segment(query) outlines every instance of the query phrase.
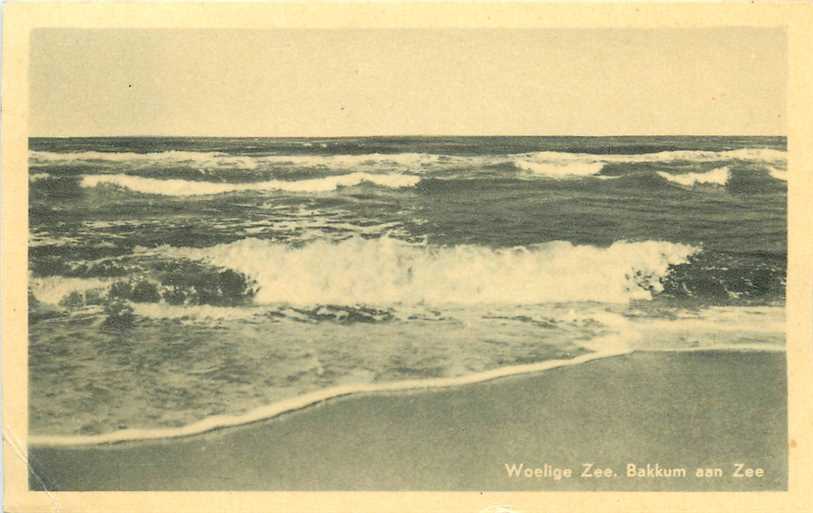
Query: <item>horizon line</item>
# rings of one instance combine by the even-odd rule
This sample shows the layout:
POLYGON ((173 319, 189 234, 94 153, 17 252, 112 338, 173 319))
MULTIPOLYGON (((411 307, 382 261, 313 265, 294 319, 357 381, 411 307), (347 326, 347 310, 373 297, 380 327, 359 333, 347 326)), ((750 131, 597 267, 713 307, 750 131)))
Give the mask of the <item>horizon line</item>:
POLYGON ((193 135, 167 134, 126 134, 104 135, 28 135, 28 139, 46 139, 119 138, 199 138, 222 139, 355 139, 364 138, 368 139, 399 138, 449 138, 453 137, 468 138, 488 137, 537 138, 543 137, 558 138, 576 137, 593 138, 626 137, 766 137, 787 137, 787 133, 777 134, 705 134, 701 133, 669 134, 664 134, 406 134, 362 135, 327 135, 323 136, 313 135, 193 135))

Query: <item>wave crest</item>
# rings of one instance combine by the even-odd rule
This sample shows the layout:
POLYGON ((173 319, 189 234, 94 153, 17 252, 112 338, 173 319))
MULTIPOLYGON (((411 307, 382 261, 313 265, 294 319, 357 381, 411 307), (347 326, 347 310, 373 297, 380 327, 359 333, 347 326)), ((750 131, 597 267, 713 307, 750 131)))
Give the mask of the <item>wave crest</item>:
POLYGON ((124 152, 106 152, 92 151, 68 152, 30 151, 29 156, 31 165, 66 164, 97 164, 126 163, 132 166, 163 166, 170 165, 187 166, 204 169, 223 168, 231 168, 247 170, 257 169, 257 162, 255 158, 248 156, 238 156, 217 152, 201 152, 172 150, 161 152, 146 153, 124 152))
POLYGON ((781 181, 788 182, 788 174, 787 170, 772 166, 768 166, 769 175, 774 178, 781 181))
POLYGON ((576 246, 569 242, 550 242, 528 247, 497 249, 479 246, 434 247, 412 245, 389 237, 371 240, 356 238, 336 243, 318 241, 298 249, 255 238, 207 248, 162 248, 162 252, 177 257, 202 260, 218 266, 234 269, 254 279, 260 287, 254 300, 259 303, 322 304, 350 305, 413 304, 527 304, 576 301, 592 301, 623 303, 638 299, 648 299, 663 290, 661 279, 667 275, 670 266, 684 263, 700 249, 688 245, 659 241, 617 242, 608 247, 576 246))
POLYGON ((600 172, 603 168, 604 164, 600 162, 587 162, 577 161, 573 162, 561 161, 551 161, 527 159, 516 159, 513 164, 518 169, 553 178, 558 178, 581 177, 594 175, 600 172))
POLYGON ((670 182, 688 187, 692 187, 698 185, 710 185, 725 186, 728 182, 730 178, 730 169, 727 167, 720 167, 704 173, 696 173, 674 174, 663 172, 656 172, 659 176, 670 182))
POLYGON ((425 153, 361 154, 309 155, 256 155, 252 156, 236 155, 220 152, 172 151, 146 153, 85 151, 75 152, 30 151, 29 156, 30 163, 35 166, 62 165, 124 165, 132 169, 173 166, 200 169, 223 169, 254 170, 264 168, 284 167, 323 168, 349 170, 361 167, 397 169, 404 170, 435 164, 441 161, 451 161, 453 157, 425 153))
POLYGON ((352 173, 350 174, 295 181, 277 180, 254 183, 224 183, 193 181, 174 179, 156 179, 125 175, 85 175, 81 181, 81 187, 90 188, 105 184, 112 185, 140 193, 173 196, 209 195, 247 191, 275 191, 301 193, 324 192, 333 191, 341 187, 351 187, 366 183, 382 187, 395 188, 413 187, 420 181, 420 177, 412 175, 382 175, 363 173, 352 173))

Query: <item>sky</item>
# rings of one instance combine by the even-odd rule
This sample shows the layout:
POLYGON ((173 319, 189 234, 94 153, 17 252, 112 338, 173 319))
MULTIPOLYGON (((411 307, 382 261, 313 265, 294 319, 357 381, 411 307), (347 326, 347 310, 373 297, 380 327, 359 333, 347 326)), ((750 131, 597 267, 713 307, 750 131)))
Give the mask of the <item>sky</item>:
POLYGON ((787 59, 785 34, 779 29, 719 28, 711 29, 521 29, 264 30, 116 30, 38 29, 32 33, 30 72, 30 135, 35 136, 123 136, 127 135, 248 136, 505 135, 777 135, 785 134, 787 59))

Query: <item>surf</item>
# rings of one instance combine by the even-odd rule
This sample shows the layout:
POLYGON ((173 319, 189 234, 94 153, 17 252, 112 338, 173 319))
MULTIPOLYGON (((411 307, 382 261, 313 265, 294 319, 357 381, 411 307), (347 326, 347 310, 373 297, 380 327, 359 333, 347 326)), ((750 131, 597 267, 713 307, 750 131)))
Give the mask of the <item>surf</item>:
POLYGON ((548 242, 526 247, 500 249, 471 245, 449 247, 417 245, 386 237, 371 240, 356 237, 340 242, 317 241, 299 248, 260 239, 247 239, 206 248, 161 247, 155 250, 169 256, 203 261, 211 265, 231 269, 250 277, 259 285, 254 301, 261 304, 284 303, 294 304, 377 305, 406 304, 530 304, 554 302, 589 301, 624 303, 638 299, 650 299, 664 288, 661 282, 671 266, 684 263, 701 249, 690 245, 660 241, 629 242, 621 240, 607 247, 580 245, 560 241, 548 242))
POLYGON ((334 191, 342 187, 352 187, 366 183, 381 187, 394 188, 402 188, 413 187, 420 182, 420 177, 412 175, 381 175, 356 172, 349 174, 302 180, 276 180, 254 183, 226 183, 193 181, 174 179, 156 179, 125 175, 84 175, 81 181, 81 188, 92 188, 104 185, 109 185, 139 193, 166 196, 189 196, 212 195, 247 191, 264 192, 314 193, 334 191))
POLYGON ((77 166, 81 168, 127 171, 174 168, 187 168, 192 170, 257 172, 261 171, 286 172, 292 168, 306 170, 331 170, 341 172, 356 171, 382 173, 392 172, 430 174, 436 172, 508 165, 518 170, 555 178, 571 176, 591 176, 600 172, 605 164, 692 162, 702 163, 733 161, 759 163, 769 165, 784 165, 787 155, 784 150, 765 148, 742 148, 722 151, 690 150, 668 151, 646 153, 612 154, 551 151, 535 151, 520 153, 463 155, 421 152, 347 154, 303 154, 241 155, 213 151, 203 152, 177 150, 148 153, 84 151, 74 152, 30 151, 29 162, 33 169, 44 170, 54 167, 77 166))
POLYGON ((353 395, 381 393, 399 393, 426 390, 433 390, 478 384, 505 378, 572 367, 608 358, 619 357, 635 353, 656 352, 699 352, 710 351, 782 353, 786 350, 783 346, 752 344, 737 345, 721 345, 716 347, 700 348, 638 350, 628 347, 610 349, 598 352, 593 352, 567 359, 558 359, 526 364, 508 366, 461 376, 397 381, 388 383, 375 383, 334 386, 256 408, 242 414, 210 416, 195 422, 178 427, 143 429, 131 428, 95 435, 29 435, 28 442, 31 447, 77 447, 107 444, 132 443, 183 438, 270 420, 332 400, 353 395))
POLYGON ((669 182, 688 187, 693 187, 699 185, 727 186, 731 175, 731 170, 727 167, 720 167, 704 173, 696 173, 674 174, 663 172, 657 172, 657 175, 669 182))

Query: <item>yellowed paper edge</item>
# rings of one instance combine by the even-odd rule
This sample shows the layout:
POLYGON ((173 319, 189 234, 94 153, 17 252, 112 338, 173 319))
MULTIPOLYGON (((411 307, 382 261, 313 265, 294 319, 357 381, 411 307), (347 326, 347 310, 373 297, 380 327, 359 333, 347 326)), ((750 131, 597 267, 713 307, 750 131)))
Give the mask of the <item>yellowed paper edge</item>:
POLYGON ((809 102, 813 85, 813 33, 813 6, 806 4, 601 4, 585 5, 535 4, 267 4, 263 5, 235 4, 15 4, 7 5, 4 14, 3 105, 2 266, 3 374, 5 510, 11 512, 93 512, 322 511, 390 512, 423 511, 479 512, 490 506, 510 504, 514 511, 659 512, 809 512, 813 507, 813 418, 810 399, 813 388, 813 263, 811 210, 813 161, 813 108, 809 102), (27 214, 28 56, 30 31, 36 27, 109 28, 341 28, 450 27, 463 28, 710 27, 715 26, 786 27, 789 47, 788 135, 789 167, 789 254, 787 301, 787 349, 789 364, 789 491, 756 493, 678 493, 530 492, 516 493, 352 492, 150 493, 28 492, 26 467, 27 357, 26 295, 27 265, 27 214))

